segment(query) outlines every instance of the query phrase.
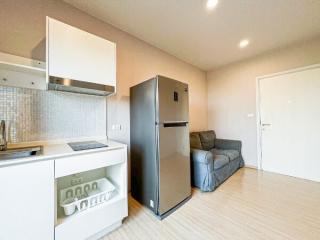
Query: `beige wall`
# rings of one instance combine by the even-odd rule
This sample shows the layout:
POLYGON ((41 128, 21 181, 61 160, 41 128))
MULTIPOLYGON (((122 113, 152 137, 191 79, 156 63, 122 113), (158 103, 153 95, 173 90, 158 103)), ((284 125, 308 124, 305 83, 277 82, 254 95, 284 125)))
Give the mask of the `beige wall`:
POLYGON ((255 78, 258 76, 312 64, 320 62, 320 38, 284 49, 275 51, 250 59, 229 65, 207 73, 207 83, 206 73, 136 38, 78 10, 58 0, 3 0, 0 6, 0 51, 41 60, 45 60, 45 16, 47 15, 105 38, 117 43, 117 73, 118 89, 116 95, 108 99, 108 135, 129 144, 129 88, 134 85, 155 75, 160 74, 186 82, 190 85, 190 130, 215 129, 219 137, 243 140, 243 153, 247 164, 256 166, 256 121, 255 116, 251 118, 247 115, 256 112, 255 100, 255 78), (116 131, 111 130, 111 124, 122 124, 122 131, 116 131))
POLYGON ((319 38, 291 46, 280 50, 276 50, 247 60, 225 66, 207 73, 208 87, 208 128, 216 130, 218 137, 243 140, 243 154, 247 165, 257 166, 257 150, 256 146, 257 142, 256 131, 256 77, 264 75, 313 64, 320 63, 320 38, 319 38), (254 117, 247 116, 253 113, 254 117))
POLYGON ((150 78, 158 74, 164 75, 188 83, 190 87, 190 130, 207 129, 207 116, 206 73, 156 48, 151 46, 140 40, 132 36, 78 10, 58 0, 6 0, 1 2, 0 11, 0 51, 26 57, 30 57, 41 60, 45 60, 45 16, 49 16, 110 40, 117 43, 117 94, 108 100, 108 135, 113 138, 129 143, 129 87, 150 78), (111 124, 122 124, 122 131, 111 131, 111 124))

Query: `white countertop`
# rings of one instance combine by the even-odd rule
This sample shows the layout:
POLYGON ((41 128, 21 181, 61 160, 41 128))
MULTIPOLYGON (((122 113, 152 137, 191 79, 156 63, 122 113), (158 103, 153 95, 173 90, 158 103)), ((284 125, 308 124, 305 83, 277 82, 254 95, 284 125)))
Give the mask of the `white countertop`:
POLYGON ((27 163, 36 161, 51 160, 70 156, 88 154, 98 152, 108 151, 126 147, 126 144, 119 143, 108 139, 104 138, 86 138, 62 140, 51 141, 41 142, 30 142, 14 144, 9 144, 7 148, 17 148, 37 146, 43 146, 42 154, 35 156, 28 157, 24 158, 4 160, 0 160, 0 167, 4 167, 6 166, 27 163), (67 143, 74 142, 80 142, 82 141, 96 141, 108 145, 108 147, 104 148, 99 148, 87 150, 78 151, 74 151, 67 143))

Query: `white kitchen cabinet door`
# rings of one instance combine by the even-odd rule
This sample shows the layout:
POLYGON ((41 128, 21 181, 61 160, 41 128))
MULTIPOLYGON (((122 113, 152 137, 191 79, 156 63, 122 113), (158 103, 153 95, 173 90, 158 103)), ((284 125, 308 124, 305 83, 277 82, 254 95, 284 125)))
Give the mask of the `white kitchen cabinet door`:
POLYGON ((51 76, 100 84, 112 86, 116 87, 116 44, 107 40, 84 31, 61 22, 48 17, 47 18, 47 53, 48 75, 51 76))
POLYGON ((0 168, 0 240, 54 240, 54 161, 42 161, 44 162, 39 162, 17 165, 0 168))

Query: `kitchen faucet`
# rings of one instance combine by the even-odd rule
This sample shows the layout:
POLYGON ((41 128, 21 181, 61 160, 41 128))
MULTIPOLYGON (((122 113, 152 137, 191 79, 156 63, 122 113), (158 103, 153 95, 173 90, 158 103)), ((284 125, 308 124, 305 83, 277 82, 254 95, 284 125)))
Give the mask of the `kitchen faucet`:
POLYGON ((0 127, 0 151, 4 151, 7 150, 6 132, 5 123, 5 121, 3 120, 1 120, 0 127))

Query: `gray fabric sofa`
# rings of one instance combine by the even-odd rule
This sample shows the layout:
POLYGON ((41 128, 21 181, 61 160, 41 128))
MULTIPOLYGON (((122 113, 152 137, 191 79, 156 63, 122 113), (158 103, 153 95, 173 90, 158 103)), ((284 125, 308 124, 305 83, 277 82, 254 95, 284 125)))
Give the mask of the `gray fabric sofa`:
POLYGON ((240 168, 244 166, 244 162, 241 153, 241 141, 220 139, 217 139, 214 131, 205 131, 201 132, 196 132, 190 133, 191 159, 192 178, 192 182, 194 186, 199 188, 203 191, 212 191, 215 189, 235 172, 240 168))

